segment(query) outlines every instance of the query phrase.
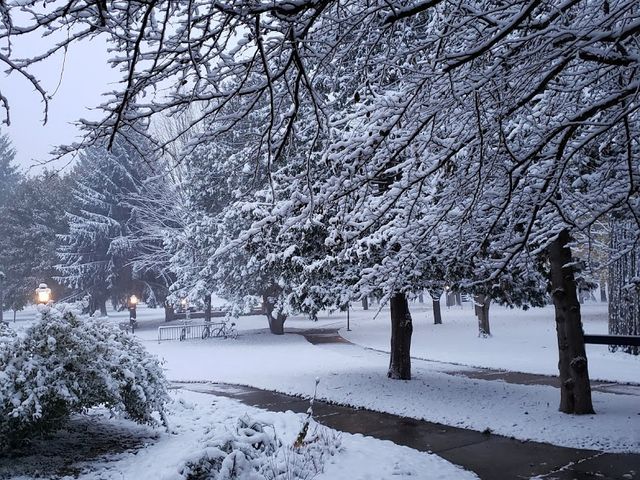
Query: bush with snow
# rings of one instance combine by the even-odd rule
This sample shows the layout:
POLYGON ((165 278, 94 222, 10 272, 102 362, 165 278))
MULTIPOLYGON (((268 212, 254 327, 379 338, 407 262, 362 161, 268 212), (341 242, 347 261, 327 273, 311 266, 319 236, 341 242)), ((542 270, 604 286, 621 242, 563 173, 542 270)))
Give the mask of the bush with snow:
POLYGON ((0 322, 0 348, 2 343, 9 342, 13 340, 17 335, 15 331, 5 322, 0 322))
POLYGON ((300 446, 286 444, 278 438, 274 426, 254 420, 246 415, 237 420, 235 427, 223 424, 215 425, 208 433, 202 441, 203 448, 185 461, 178 470, 181 477, 187 480, 209 479, 214 480, 310 480, 323 471, 325 460, 340 450, 341 439, 336 432, 314 422, 305 440, 300 446))
POLYGON ((95 406, 102 405, 139 423, 156 424, 155 412, 164 420, 164 408, 169 399, 166 380, 158 360, 149 354, 136 339, 104 321, 93 318, 82 318, 68 306, 40 307, 38 321, 21 336, 0 347, 0 449, 34 435, 57 429, 72 413, 78 413, 95 406))

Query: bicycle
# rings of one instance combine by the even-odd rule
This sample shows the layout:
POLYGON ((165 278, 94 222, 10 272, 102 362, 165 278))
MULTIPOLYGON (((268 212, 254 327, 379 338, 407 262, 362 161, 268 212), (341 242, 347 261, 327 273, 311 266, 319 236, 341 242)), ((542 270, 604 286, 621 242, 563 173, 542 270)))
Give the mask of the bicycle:
POLYGON ((182 323, 182 329, 181 327, 180 333, 179 340, 182 341, 186 339, 187 333, 190 333, 190 327, 186 320, 182 323))
POLYGON ((202 339, 213 337, 219 337, 237 339, 238 333, 234 321, 229 326, 227 322, 222 322, 218 324, 209 324, 205 325, 202 335, 202 339))

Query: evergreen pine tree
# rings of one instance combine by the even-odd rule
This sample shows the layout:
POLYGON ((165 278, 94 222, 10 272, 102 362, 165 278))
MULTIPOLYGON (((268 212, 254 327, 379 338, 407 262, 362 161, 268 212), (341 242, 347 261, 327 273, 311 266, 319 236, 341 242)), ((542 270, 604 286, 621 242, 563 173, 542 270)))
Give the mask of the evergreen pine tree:
POLYGON ((130 242, 127 237, 130 232, 131 209, 126 199, 139 189, 145 170, 144 162, 129 144, 116 143, 111 151, 98 147, 90 148, 84 152, 73 174, 75 181, 72 205, 67 214, 69 233, 60 236, 57 252, 60 261, 57 267, 60 281, 77 292, 78 296, 90 295, 90 312, 98 310, 106 316, 106 300, 110 298, 115 307, 122 306, 128 294, 137 291, 133 281, 131 261, 133 254, 130 242))

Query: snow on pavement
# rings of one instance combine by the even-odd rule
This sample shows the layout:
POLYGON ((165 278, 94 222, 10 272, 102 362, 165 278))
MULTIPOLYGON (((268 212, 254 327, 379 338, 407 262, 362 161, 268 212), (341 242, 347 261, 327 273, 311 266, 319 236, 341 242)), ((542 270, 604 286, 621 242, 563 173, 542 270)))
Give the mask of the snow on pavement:
POLYGON ((318 375, 322 380, 318 395, 325 400, 481 431, 488 428, 496 433, 524 440, 534 440, 562 446, 620 452, 640 452, 640 403, 637 396, 607 394, 594 391, 593 398, 597 415, 573 416, 558 412, 559 390, 553 387, 509 384, 504 382, 473 379, 448 374, 459 367, 424 361, 413 361, 413 381, 389 380, 386 376, 388 355, 350 345, 334 345, 314 346, 298 335, 275 336, 266 332, 242 334, 237 340, 214 339, 159 343, 151 340, 145 342, 149 350, 165 360, 168 378, 178 381, 201 380, 241 384, 293 394, 306 395, 318 375))
MULTIPOLYGON (((146 442, 138 448, 131 448, 119 453, 105 453, 88 461, 65 466, 75 470, 73 474, 63 478, 87 480, 135 479, 152 478, 162 480, 177 480, 185 478, 179 473, 184 463, 203 452, 203 439, 211 427, 234 428, 237 419, 247 414, 254 419, 274 426, 278 438, 285 444, 293 444, 306 416, 289 412, 270 412, 241 404, 236 400, 183 390, 171 392, 176 401, 168 410, 172 434, 156 430, 157 439, 152 439, 145 429, 125 420, 109 419, 106 414, 99 418, 94 415, 94 422, 104 422, 106 428, 141 430, 146 442)), ((426 478, 437 480, 471 480, 479 478, 474 474, 450 463, 437 456, 369 437, 340 433, 341 449, 336 455, 329 457, 324 466, 324 472, 312 477, 317 480, 374 480, 426 478)), ((8 477, 16 480, 26 480, 32 476, 19 475, 8 477)), ((29 465, 20 464, 20 469, 24 471, 29 465)), ((15 461, 24 462, 24 458, 15 461)))

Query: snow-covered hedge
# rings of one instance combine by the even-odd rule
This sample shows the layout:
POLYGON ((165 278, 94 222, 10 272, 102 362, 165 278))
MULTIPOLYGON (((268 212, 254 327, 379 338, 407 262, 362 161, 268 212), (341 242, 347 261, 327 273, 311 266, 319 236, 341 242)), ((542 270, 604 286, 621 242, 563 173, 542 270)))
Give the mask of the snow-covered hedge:
POLYGON ((284 443, 279 439, 273 426, 255 420, 246 415, 237 420, 235 427, 223 424, 215 425, 202 441, 203 448, 185 461, 179 469, 180 476, 187 480, 201 479, 222 480, 310 480, 323 471, 326 459, 340 451, 341 439, 336 432, 313 422, 304 442, 298 447, 284 443))
POLYGON ((152 414, 157 411, 164 420, 164 406, 168 400, 167 385, 161 366, 156 358, 150 355, 134 337, 99 319, 81 317, 69 307, 40 307, 38 320, 24 335, 4 344, 0 351, 0 449, 36 433, 49 431, 56 428, 73 413, 81 412, 94 406, 103 405, 137 422, 152 424, 158 422, 152 414))
POLYGON ((10 328, 8 324, 4 322, 0 322, 0 344, 12 341, 17 335, 14 330, 10 328))

